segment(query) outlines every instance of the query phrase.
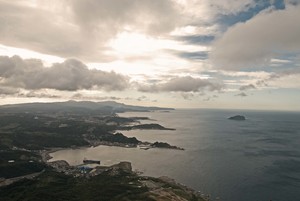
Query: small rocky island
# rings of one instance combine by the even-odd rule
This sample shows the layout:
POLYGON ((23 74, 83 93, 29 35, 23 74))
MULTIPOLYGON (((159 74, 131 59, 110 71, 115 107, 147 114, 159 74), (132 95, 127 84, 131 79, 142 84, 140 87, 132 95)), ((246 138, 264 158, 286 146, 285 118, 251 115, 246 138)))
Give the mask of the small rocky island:
POLYGON ((246 117, 241 115, 237 115, 227 118, 230 120, 235 120, 242 121, 246 120, 246 117))

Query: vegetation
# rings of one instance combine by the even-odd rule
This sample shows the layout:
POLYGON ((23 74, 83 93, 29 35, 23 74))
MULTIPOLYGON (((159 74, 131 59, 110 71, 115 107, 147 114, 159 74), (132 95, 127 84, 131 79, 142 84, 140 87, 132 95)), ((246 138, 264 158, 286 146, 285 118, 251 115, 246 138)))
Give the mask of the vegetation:
POLYGON ((32 153, 33 152, 20 151, 14 150, 16 151, 1 151, 0 154, 0 177, 7 178, 17 177, 42 171, 45 167, 45 165, 39 161, 41 160, 41 159, 39 155, 32 153))
MULTIPOLYGON (((57 172, 42 161, 40 151, 49 148, 58 147, 67 148, 77 146, 89 145, 93 143, 104 142, 131 145, 135 146, 141 142, 134 137, 129 138, 120 133, 115 133, 119 128, 142 129, 152 129, 169 130, 158 124, 143 124, 126 127, 130 124, 136 123, 140 120, 147 120, 147 117, 142 117, 124 118, 110 113, 113 107, 102 107, 101 111, 106 111, 100 114, 93 110, 94 104, 87 103, 86 107, 89 107, 93 112, 83 112, 84 108, 77 107, 79 103, 70 102, 71 106, 78 108, 70 113, 70 108, 64 109, 64 104, 59 104, 55 106, 57 110, 49 112, 54 105, 48 104, 40 104, 32 112, 28 112, 34 105, 28 105, 24 108, 19 106, 17 110, 6 107, 0 115, 0 178, 15 182, 9 185, 0 187, 0 200, 11 201, 35 201, 66 200, 70 201, 93 200, 97 201, 114 200, 118 201, 139 200, 151 201, 158 200, 173 200, 174 196, 184 198, 188 200, 201 200, 194 194, 181 187, 174 184, 169 184, 159 179, 140 177, 130 171, 120 170, 116 175, 114 168, 109 169, 96 176, 90 177, 80 176, 73 174, 67 174, 57 172), (157 188, 147 186, 148 181, 156 183, 157 188), (38 173, 34 179, 31 173, 38 173)), ((168 148, 173 147, 166 143, 157 143, 153 146, 168 148)), ((128 110, 137 109, 130 106, 126 106, 128 110)), ((146 109, 144 108, 138 108, 140 110, 146 109)))
POLYGON ((97 102, 85 101, 69 101, 65 102, 45 103, 29 103, 10 105, 1 106, 0 111, 3 113, 7 112, 12 113, 24 113, 30 111, 30 112, 39 113, 39 112, 51 114, 59 113, 64 114, 85 114, 85 115, 89 114, 100 115, 98 114, 110 115, 116 113, 131 111, 144 112, 152 111, 171 110, 175 110, 172 108, 146 107, 126 105, 124 104, 112 101, 97 102))
POLYGON ((102 140, 108 142, 115 142, 127 144, 132 144, 136 145, 141 142, 134 137, 127 137, 120 133, 117 133, 113 135, 104 135, 99 138, 102 140))
POLYGON ((175 149, 183 150, 185 149, 175 146, 173 146, 167 143, 163 142, 155 142, 150 146, 158 148, 162 148, 175 149))
POLYGON ((166 128, 158 124, 153 123, 151 124, 144 124, 129 126, 125 126, 118 128, 121 130, 128 130, 137 129, 152 130, 176 130, 171 128, 166 128))
POLYGON ((128 201, 141 200, 145 201, 166 200, 180 200, 173 197, 175 197, 188 200, 203 201, 203 199, 183 187, 182 186, 166 182, 160 179, 149 177, 141 177, 129 172, 121 171, 117 174, 111 176, 111 172, 106 172, 90 178, 80 177, 76 178, 48 169, 34 180, 25 179, 8 186, 0 188, 0 199, 7 201, 15 201, 19 200, 26 201, 51 201, 55 200, 60 201, 79 201, 83 200, 90 201, 128 201), (155 188, 148 188, 143 182, 150 182, 158 186, 155 188))
POLYGON ((158 124, 142 124, 130 126, 126 125, 136 122, 140 119, 148 119, 145 117, 137 117, 129 118, 119 117, 115 115, 105 116, 100 115, 72 114, 59 114, 35 113, 27 113, 10 113, 0 115, 0 146, 1 150, 7 150, 11 149, 15 146, 19 148, 23 148, 29 150, 41 150, 46 148, 59 147, 67 147, 65 148, 90 145, 94 142, 103 141, 109 143, 117 143, 135 145, 141 142, 133 137, 130 138, 125 136, 121 133, 114 134, 115 130, 148 129, 165 130, 173 130, 175 129, 166 128, 158 124))
POLYGON ((123 139, 125 144, 128 138, 124 136, 121 138, 112 134, 116 128, 116 126, 107 124, 106 119, 107 117, 99 115, 94 116, 78 115, 49 115, 41 113, 37 114, 25 113, 19 113, 15 114, 4 114, 0 116, 0 148, 3 150, 10 150, 13 146, 30 150, 40 150, 49 147, 64 147, 81 146, 90 145, 84 138, 103 139, 111 142, 115 139, 119 141, 123 139))
POLYGON ((0 198, 7 201, 14 201, 18 200, 27 201, 51 201, 55 200, 60 201, 60 200, 65 201, 65 200, 72 201, 87 200, 91 201, 108 200, 154 200, 152 199, 144 199, 143 193, 147 192, 147 187, 137 187, 138 183, 138 178, 129 175, 125 173, 120 175, 114 176, 104 174, 93 177, 89 179, 83 178, 76 178, 49 170, 48 170, 42 174, 35 180, 24 180, 6 187, 0 188, 0 198))

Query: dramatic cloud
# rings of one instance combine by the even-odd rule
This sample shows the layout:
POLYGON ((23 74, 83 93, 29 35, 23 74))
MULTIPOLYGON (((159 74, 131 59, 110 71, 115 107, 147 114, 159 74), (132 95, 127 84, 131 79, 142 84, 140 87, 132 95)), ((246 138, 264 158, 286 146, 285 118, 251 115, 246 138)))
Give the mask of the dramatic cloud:
POLYGON ((99 70, 89 69, 80 61, 73 59, 69 59, 62 63, 57 63, 50 67, 44 67, 41 61, 32 59, 24 60, 17 56, 12 57, 0 57, 0 86, 4 86, 34 90, 46 88, 60 90, 76 91, 82 89, 102 89, 107 91, 116 90, 124 90, 128 85, 128 78, 114 72, 106 72, 99 70))
POLYGON ((172 78, 166 82, 164 83, 157 84, 151 85, 143 85, 139 87, 139 90, 143 92, 194 92, 198 92, 206 90, 211 91, 218 91, 222 90, 223 86, 219 83, 217 82, 213 82, 207 79, 194 78, 190 76, 187 76, 183 77, 178 77, 172 78))
POLYGON ((74 57, 82 59, 86 61, 110 61, 114 59, 114 56, 108 53, 111 49, 107 46, 107 42, 111 39, 115 38, 117 34, 123 31, 132 31, 155 35, 167 33, 174 29, 180 20, 179 15, 179 11, 173 1, 169 0, 160 1, 144 0, 84 0, 74 0, 70 1, 66 0, 59 0, 47 1, 41 0, 34 3, 18 1, 0 1, 0 43, 5 45, 23 48, 33 50, 42 53, 54 55, 66 58, 69 57, 74 57))
POLYGON ((279 10, 267 12, 263 12, 244 23, 240 23, 233 27, 229 28, 227 32, 213 44, 213 47, 211 57, 215 63, 219 68, 230 70, 236 70, 247 67, 255 67, 269 63, 274 56, 278 55, 292 53, 300 54, 300 20, 300 5, 294 6, 288 5, 285 10, 279 10))
POLYGON ((195 27, 191 37, 184 34, 182 40, 204 42, 213 40, 218 26, 213 24, 220 15, 236 15, 237 13, 245 11, 252 7, 255 1, 251 0, 238 1, 236 0, 216 1, 204 0, 165 0, 161 1, 145 0, 71 0, 55 0, 23 1, 17 0, 15 1, 0 1, 0 43, 9 46, 17 47, 36 51, 42 53, 59 56, 64 58, 75 57, 85 61, 101 62, 114 61, 116 58, 108 44, 113 39, 123 32, 132 32, 146 35, 155 38, 159 37, 172 38, 169 34, 174 31, 180 29, 186 29, 186 27, 195 27), (206 36, 209 30, 208 25, 211 26, 213 35, 206 36))
MULTIPOLYGON (((159 100, 157 104, 184 107, 212 106, 225 108, 230 98, 232 107, 238 106, 239 99, 221 95, 218 99, 213 95, 222 92, 244 97, 251 91, 259 90, 259 93, 252 93, 258 100, 244 98, 243 102, 254 106, 274 90, 287 94, 273 93, 274 97, 278 96, 295 97, 292 93, 300 88, 299 80, 300 64, 300 0, 272 0, 268 1, 248 0, 225 0, 219 1, 201 0, 31 0, 0 0, 0 54, 11 57, 0 57, 0 96, 4 97, 36 100, 41 99, 65 99, 72 98, 81 100, 122 100, 140 104, 145 103, 150 104, 151 100, 159 100)), ((276 101, 275 98, 269 98, 269 102, 276 101)), ((2 102, 10 102, 3 98, 2 102)))
POLYGON ((71 4, 75 17, 78 23, 89 32, 92 31, 105 36, 105 35, 109 36, 117 33, 124 28, 131 29, 136 29, 148 33, 165 33, 169 32, 175 28, 176 23, 178 23, 179 11, 172 0, 157 1, 149 0, 121 0, 123 1, 115 0, 84 0, 86 1, 78 0, 72 0, 71 4))
POLYGON ((86 55, 86 52, 90 52, 88 48, 87 39, 83 36, 75 25, 67 21, 68 19, 58 11, 53 11, 46 9, 37 9, 31 6, 24 4, 18 4, 17 1, 0 1, 0 36, 1 34, 0 42, 6 45, 28 49, 47 54, 58 55, 64 57, 76 56, 80 54, 86 55))

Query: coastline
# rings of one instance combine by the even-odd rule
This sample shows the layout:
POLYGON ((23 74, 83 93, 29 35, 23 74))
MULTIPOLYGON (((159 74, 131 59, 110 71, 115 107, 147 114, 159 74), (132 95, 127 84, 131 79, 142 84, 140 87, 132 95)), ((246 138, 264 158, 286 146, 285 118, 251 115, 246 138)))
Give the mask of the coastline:
MULTIPOLYGON (((89 180, 94 177, 98 177, 102 175, 107 175, 108 173, 110 179, 114 179, 115 176, 122 176, 125 172, 126 178, 131 178, 129 183, 125 185, 135 186, 135 184, 137 188, 146 188, 147 190, 145 195, 157 198, 169 198, 165 200, 179 201, 186 200, 185 198, 189 196, 189 200, 205 201, 209 201, 209 196, 202 193, 175 181, 175 180, 167 176, 153 177, 151 176, 141 175, 141 173, 137 171, 133 171, 132 168, 131 162, 124 161, 108 166, 97 165, 96 167, 90 168, 89 166, 88 172, 82 171, 81 167, 86 167, 82 164, 78 165, 70 165, 64 160, 55 160, 57 161, 47 162, 47 166, 48 165, 55 169, 56 172, 58 172, 75 177, 81 178, 85 178, 89 180), (137 183, 131 181, 136 179, 137 183)), ((53 149, 50 151, 59 151, 59 149, 53 149)), ((47 154, 51 153, 49 151, 47 154)))

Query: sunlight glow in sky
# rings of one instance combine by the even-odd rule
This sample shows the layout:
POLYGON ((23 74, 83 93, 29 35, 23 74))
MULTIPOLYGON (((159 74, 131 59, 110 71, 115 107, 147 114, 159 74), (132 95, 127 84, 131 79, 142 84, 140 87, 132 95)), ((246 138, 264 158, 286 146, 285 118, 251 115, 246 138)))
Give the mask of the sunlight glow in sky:
POLYGON ((14 1, 0 0, 0 88, 1 104, 38 101, 79 100, 89 100, 94 101, 113 100, 130 104, 164 106, 179 108, 221 108, 283 110, 300 111, 300 20, 300 0, 259 1, 251 0, 240 1, 232 0, 219 1, 201 0, 166 0, 162 1, 138 0, 90 0, 84 1, 76 0, 30 1, 18 0, 14 1))

